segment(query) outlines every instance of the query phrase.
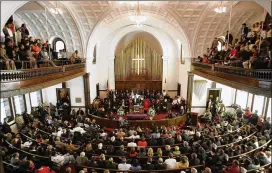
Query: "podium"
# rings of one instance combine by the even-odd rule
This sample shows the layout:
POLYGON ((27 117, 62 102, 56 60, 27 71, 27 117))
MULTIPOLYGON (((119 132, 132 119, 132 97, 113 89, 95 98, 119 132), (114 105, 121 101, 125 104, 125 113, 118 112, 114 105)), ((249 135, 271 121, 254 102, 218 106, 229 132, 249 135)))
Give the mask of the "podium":
POLYGON ((191 112, 191 121, 192 125, 196 126, 198 122, 198 113, 194 112, 191 112))

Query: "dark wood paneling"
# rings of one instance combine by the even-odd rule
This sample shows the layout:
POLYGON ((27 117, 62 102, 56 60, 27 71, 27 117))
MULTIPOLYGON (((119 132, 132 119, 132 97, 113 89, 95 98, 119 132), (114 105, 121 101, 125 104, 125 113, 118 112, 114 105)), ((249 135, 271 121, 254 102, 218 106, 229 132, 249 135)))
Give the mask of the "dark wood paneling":
MULTIPOLYGON (((129 120, 130 124, 130 125, 134 126, 138 126, 138 125, 142 128, 148 128, 153 127, 151 126, 155 124, 159 126, 164 126, 168 127, 172 125, 178 125, 182 123, 185 123, 187 119, 187 115, 183 115, 175 118, 170 119, 154 120, 129 120)), ((93 119, 95 119, 98 124, 110 128, 119 128, 119 121, 115 120, 111 120, 107 118, 103 118, 92 115, 88 115, 93 119)))

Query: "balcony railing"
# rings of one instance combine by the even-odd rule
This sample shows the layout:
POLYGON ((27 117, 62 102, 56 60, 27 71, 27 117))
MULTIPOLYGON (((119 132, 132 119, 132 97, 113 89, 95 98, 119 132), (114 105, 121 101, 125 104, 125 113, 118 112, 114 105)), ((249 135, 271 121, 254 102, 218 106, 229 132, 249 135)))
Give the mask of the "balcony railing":
POLYGON ((238 76, 252 78, 262 81, 270 81, 272 80, 272 76, 271 69, 260 69, 256 70, 250 69, 246 69, 237 67, 225 66, 221 65, 209 64, 197 62, 192 62, 192 64, 193 66, 202 68, 206 70, 210 68, 211 72, 218 72, 225 73, 238 76))
POLYGON ((76 64, 68 65, 53 67, 47 67, 32 69, 13 70, 1 70, 1 82, 10 82, 22 80, 27 80, 40 77, 54 74, 61 73, 74 70, 79 68, 83 68, 85 67, 85 63, 79 63, 81 64, 76 64))

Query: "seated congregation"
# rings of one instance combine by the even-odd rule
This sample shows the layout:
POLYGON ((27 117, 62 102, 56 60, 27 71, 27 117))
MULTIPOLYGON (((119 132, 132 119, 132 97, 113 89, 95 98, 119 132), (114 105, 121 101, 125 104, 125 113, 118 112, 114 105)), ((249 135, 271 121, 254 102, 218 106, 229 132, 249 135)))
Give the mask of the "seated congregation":
POLYGON ((250 30, 244 22, 241 28, 240 38, 238 38, 233 41, 233 36, 227 31, 224 41, 217 38, 215 38, 210 48, 207 48, 207 52, 203 56, 199 56, 196 61, 212 64, 219 65, 229 66, 240 67, 248 69, 272 69, 271 63, 272 63, 271 57, 272 29, 272 24, 271 22, 267 25, 264 24, 264 22, 256 22, 250 30), (220 43, 222 44, 221 48, 218 48, 220 43))
POLYGON ((154 90, 150 92, 149 90, 144 91, 140 90, 133 91, 125 90, 127 91, 117 90, 114 91, 110 90, 108 96, 101 100, 98 96, 94 101, 92 106, 89 108, 89 113, 96 116, 104 118, 108 118, 112 120, 117 120, 126 119, 135 115, 136 120, 137 119, 136 115, 142 115, 143 119, 153 119, 156 115, 160 114, 162 119, 167 118, 173 118, 178 116, 182 116, 185 112, 185 101, 182 97, 178 96, 172 98, 167 94, 165 90, 161 92, 154 90))
POLYGON ((271 163, 271 124, 270 120, 251 112, 248 109, 244 110, 235 104, 231 115, 223 113, 212 118, 212 121, 204 123, 198 123, 196 127, 191 124, 189 111, 187 114, 188 118, 185 123, 175 126, 157 126, 155 123, 152 127, 146 128, 142 128, 139 126, 133 126, 117 129, 109 129, 105 125, 97 124, 96 121, 91 119, 91 114, 86 113, 82 110, 72 110, 69 121, 65 120, 55 114, 49 114, 49 110, 41 105, 38 110, 30 114, 24 113, 16 118, 17 125, 19 132, 14 134, 6 123, 1 126, 1 153, 4 159, 5 169, 7 173, 15 171, 18 172, 41 172, 90 173, 129 172, 135 172, 139 171, 146 172, 181 172, 228 173, 253 172, 260 168, 267 169, 271 163))
POLYGON ((83 58, 79 57, 77 49, 69 58, 65 49, 58 52, 52 49, 52 45, 49 42, 39 38, 35 38, 29 35, 29 32, 26 26, 26 24, 22 24, 20 28, 15 28, 15 27, 11 18, 7 23, 3 29, 3 33, 5 34, 5 38, 0 42, 1 47, 0 48, 0 69, 3 70, 30 69, 41 67, 52 67, 65 65, 79 63, 84 62, 83 58))

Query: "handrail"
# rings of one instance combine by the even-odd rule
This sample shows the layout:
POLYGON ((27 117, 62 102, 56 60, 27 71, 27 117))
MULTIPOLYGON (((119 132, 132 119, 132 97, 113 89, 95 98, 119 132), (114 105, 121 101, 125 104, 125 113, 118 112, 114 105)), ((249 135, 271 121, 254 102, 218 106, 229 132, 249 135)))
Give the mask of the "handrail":
MULTIPOLYGON (((21 132, 19 133, 28 139, 37 143, 43 144, 48 146, 52 145, 47 143, 37 141, 34 139, 28 136, 21 132)), ((53 146, 51 147, 54 149, 55 149, 53 146)))
POLYGON ((12 70, 1 70, 0 76, 1 78, 1 82, 12 82, 16 81, 27 80, 44 76, 60 73, 65 73, 63 72, 74 70, 76 69, 85 67, 85 63, 79 63, 81 64, 76 64, 68 65, 53 67, 44 67, 33 69, 12 70))
POLYGON ((249 138, 255 134, 257 132, 253 132, 253 133, 246 137, 238 141, 231 143, 223 145, 218 146, 217 148, 219 148, 228 147, 241 142, 249 138))
POLYGON ((103 170, 101 171, 108 170, 111 172, 128 172, 139 173, 143 173, 148 172, 146 173, 155 172, 168 172, 179 171, 179 172, 183 170, 188 170, 192 168, 200 168, 204 166, 205 165, 199 165, 193 166, 186 168, 177 169, 173 169, 157 170, 145 170, 135 171, 129 170, 123 171, 125 170, 111 169, 104 168, 90 167, 86 166, 76 165, 76 167, 85 168, 97 170, 103 170))
POLYGON ((247 173, 260 171, 261 170, 265 169, 267 167, 271 166, 271 163, 267 163, 269 164, 264 165, 259 168, 247 170, 247 173))
POLYGON ((30 153, 26 151, 20 149, 14 146, 9 142, 6 140, 4 141, 12 148, 16 149, 18 151, 25 153, 25 154, 37 157, 45 159, 50 159, 50 157, 47 157, 43 156, 30 153))
POLYGON ((252 153, 260 149, 261 149, 269 144, 270 144, 270 143, 272 140, 271 139, 263 145, 258 147, 258 148, 255 149, 247 152, 245 153, 240 154, 236 156, 229 157, 229 159, 235 159, 235 158, 244 156, 252 153))
MULTIPOLYGON (((243 125, 237 129, 231 132, 224 134, 215 136, 215 138, 222 137, 224 137, 232 134, 238 132, 245 126, 247 126, 245 124, 243 125)), ((206 138, 204 139, 208 139, 210 138, 206 138)), ((206 135, 205 134, 205 136, 206 136, 206 135)), ((208 136, 208 135, 207 134, 207 136, 208 136)))
POLYGON ((192 64, 193 66, 211 70, 212 71, 225 73, 243 77, 247 77, 257 79, 257 80, 272 81, 272 74, 271 69, 255 69, 257 70, 252 69, 248 69, 237 67, 228 66, 224 66, 220 65, 203 63, 197 62, 192 62, 192 64))

